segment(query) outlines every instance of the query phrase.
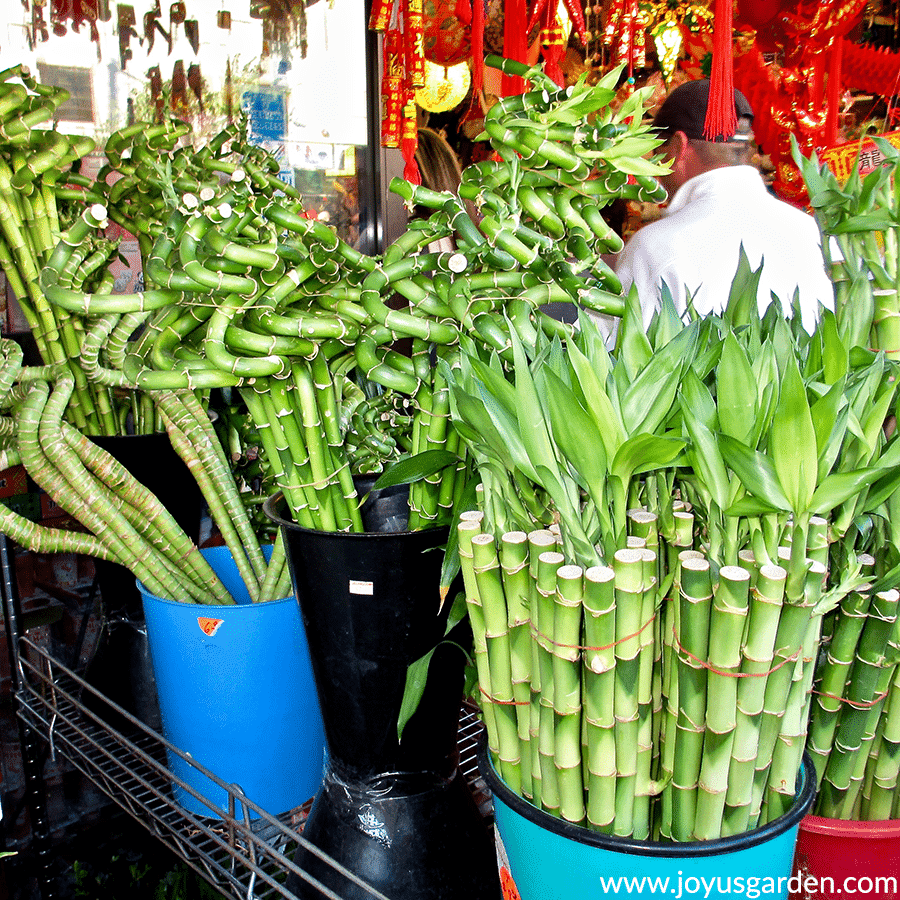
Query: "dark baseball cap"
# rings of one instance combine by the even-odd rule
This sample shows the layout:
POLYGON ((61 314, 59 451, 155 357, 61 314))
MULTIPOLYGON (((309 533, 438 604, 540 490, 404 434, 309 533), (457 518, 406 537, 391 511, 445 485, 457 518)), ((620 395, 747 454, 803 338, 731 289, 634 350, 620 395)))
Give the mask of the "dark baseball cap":
MULTIPOLYGON (((669 136, 678 131, 684 132, 688 138, 696 140, 708 140, 704 134, 704 127, 707 111, 710 83, 707 78, 683 83, 671 91, 656 114, 653 124, 663 135, 669 136)), ((734 89, 735 110, 738 119, 745 118, 753 120, 753 111, 746 97, 739 91, 734 89)), ((749 136, 738 134, 729 138, 720 138, 720 141, 746 141, 749 136)))

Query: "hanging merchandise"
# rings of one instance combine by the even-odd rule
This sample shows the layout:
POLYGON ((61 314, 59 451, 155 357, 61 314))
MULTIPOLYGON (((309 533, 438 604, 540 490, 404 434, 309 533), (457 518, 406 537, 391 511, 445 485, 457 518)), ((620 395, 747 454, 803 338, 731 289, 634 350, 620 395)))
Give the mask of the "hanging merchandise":
MULTIPOLYGON (((828 144, 828 109, 823 73, 841 81, 834 50, 857 23, 865 7, 865 0, 821 0, 817 2, 783 3, 773 17, 754 30, 748 25, 750 15, 759 21, 772 11, 756 1, 739 5, 736 27, 751 33, 750 47, 735 45, 735 86, 746 95, 755 112, 754 135, 763 152, 771 158, 775 171, 773 189, 779 197, 802 207, 807 203, 806 187, 793 160, 791 142, 794 137, 803 155, 828 144), (778 63, 768 63, 763 54, 777 53, 778 63)), ((830 96, 839 96, 838 88, 849 85, 845 73, 842 85, 830 85, 830 96)))
POLYGON ((263 40, 262 57, 273 56, 289 59, 294 49, 299 48, 301 58, 306 58, 307 50, 307 29, 306 6, 302 0, 250 0, 250 18, 263 20, 263 40))
POLYGON ((633 78, 634 70, 646 67, 646 39, 645 34, 646 20, 636 0, 611 0, 603 35, 603 45, 610 50, 609 63, 610 67, 625 63, 629 78, 633 78))
POLYGON ((423 51, 425 59, 430 62, 446 66, 453 66, 466 60, 471 54, 471 42, 470 29, 472 18, 472 10, 469 0, 425 0, 423 5, 424 33, 423 51))
MULTIPOLYGON (((651 0, 642 4, 649 18, 648 30, 653 39, 657 57, 663 77, 668 85, 675 73, 678 61, 689 42, 699 34, 712 34, 713 14, 706 2, 683 2, 673 3, 668 0, 651 0)), ((704 75, 695 77, 707 77, 708 72, 704 75)))
POLYGON ((76 32, 80 30, 81 26, 87 24, 90 30, 91 40, 98 44, 98 57, 99 55, 99 34, 97 23, 101 16, 101 5, 99 0, 52 0, 50 19, 55 35, 62 36, 66 34, 68 28, 76 32))
POLYGON ((584 17, 580 0, 537 0, 526 29, 526 35, 540 22, 539 37, 542 55, 545 62, 545 73, 555 80, 560 86, 564 86, 564 77, 558 65, 568 44, 569 34, 573 27, 582 46, 586 46, 587 42, 584 17))
POLYGON ((415 92, 415 99, 418 106, 429 112, 437 113, 452 110, 464 100, 471 84, 471 77, 468 64, 463 62, 450 66, 436 64, 426 59, 425 64, 425 84, 415 92))
POLYGON ((424 50, 425 32, 422 0, 375 0, 370 13, 369 29, 383 32, 382 123, 382 146, 389 148, 399 147, 405 163, 403 178, 415 184, 421 184, 421 178, 415 161, 418 127, 415 97, 416 90, 425 86, 425 59, 424 50))

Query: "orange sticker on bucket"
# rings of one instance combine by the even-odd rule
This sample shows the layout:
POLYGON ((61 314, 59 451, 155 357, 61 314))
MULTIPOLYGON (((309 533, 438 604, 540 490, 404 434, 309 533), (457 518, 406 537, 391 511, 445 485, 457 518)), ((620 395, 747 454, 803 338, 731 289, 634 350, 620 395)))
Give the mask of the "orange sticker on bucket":
POLYGON ((224 622, 224 620, 216 618, 198 617, 198 625, 205 635, 210 636, 214 636, 220 627, 224 622))
POLYGON ((500 868, 500 877, 503 900, 521 900, 521 896, 509 870, 505 866, 500 868))

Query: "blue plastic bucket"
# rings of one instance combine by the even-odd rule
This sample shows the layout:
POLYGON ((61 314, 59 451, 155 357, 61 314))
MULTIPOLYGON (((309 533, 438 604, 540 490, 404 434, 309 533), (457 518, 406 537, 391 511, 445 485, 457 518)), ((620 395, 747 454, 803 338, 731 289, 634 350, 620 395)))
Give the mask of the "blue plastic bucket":
MULTIPOLYGON (((228 548, 216 547, 201 551, 236 600, 238 605, 213 606, 164 600, 152 594, 138 581, 142 597, 160 709, 164 737, 227 784, 237 784, 248 798, 274 816, 295 808, 314 796, 323 778, 325 740, 299 607, 293 597, 252 605, 228 548)), ((228 792, 176 754, 169 753, 169 767, 178 778, 209 800, 210 807, 176 784, 172 784, 176 801, 187 810, 201 816, 213 816, 218 808, 227 812, 228 792)))
POLYGON ((645 897, 665 895, 674 900, 734 900, 734 896, 787 899, 800 820, 807 813, 815 797, 815 778, 811 763, 805 757, 797 799, 788 813, 762 827, 736 836, 701 842, 671 843, 635 840, 600 834, 547 815, 513 792, 497 775, 482 744, 479 756, 481 773, 492 793, 502 882, 507 900, 518 895, 524 900, 594 900, 615 896, 645 897))

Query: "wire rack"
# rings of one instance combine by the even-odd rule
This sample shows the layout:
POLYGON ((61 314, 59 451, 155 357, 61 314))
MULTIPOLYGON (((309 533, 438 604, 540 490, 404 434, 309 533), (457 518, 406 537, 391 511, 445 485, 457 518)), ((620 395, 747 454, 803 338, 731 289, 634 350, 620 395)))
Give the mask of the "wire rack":
MULTIPOLYGON (((223 894, 246 900, 297 899, 283 884, 291 871, 319 891, 323 898, 343 899, 291 862, 297 846, 304 846, 375 900, 390 900, 309 843, 302 837, 302 826, 309 804, 276 817, 267 813, 245 796, 238 786, 225 783, 98 691, 24 635, 18 641, 19 717, 49 743, 52 758, 63 757, 223 894), (168 761, 176 755, 228 792, 228 812, 209 806, 209 816, 195 816, 174 801, 172 789, 175 784, 207 806, 205 799, 168 769, 168 761)), ((491 797, 479 774, 475 752, 482 726, 472 706, 462 705, 458 741, 461 768, 486 819, 491 815, 491 797)))

